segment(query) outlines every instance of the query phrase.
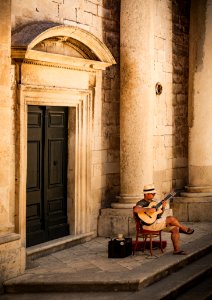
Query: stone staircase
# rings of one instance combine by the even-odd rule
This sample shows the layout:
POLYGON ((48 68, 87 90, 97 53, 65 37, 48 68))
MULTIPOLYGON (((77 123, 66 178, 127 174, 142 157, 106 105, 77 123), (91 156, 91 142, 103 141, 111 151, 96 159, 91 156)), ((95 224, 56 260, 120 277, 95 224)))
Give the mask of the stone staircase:
POLYGON ((76 276, 71 273, 63 273, 59 274, 51 273, 44 273, 26 274, 9 280, 4 283, 4 288, 5 294, 0 297, 3 300, 19 300, 24 295, 35 295, 40 292, 43 295, 55 295, 56 299, 66 299, 58 297, 61 293, 69 295, 69 299, 81 300, 84 299, 122 299, 129 300, 142 299, 146 300, 173 299, 196 299, 201 300, 209 299, 212 295, 211 284, 208 283, 212 275, 212 238, 210 233, 192 242, 188 243, 185 249, 190 253, 185 256, 177 256, 167 253, 155 260, 149 260, 144 264, 126 272, 107 272, 97 273, 85 271, 76 276), (192 298, 186 298, 189 292, 195 294, 192 298), (95 293, 95 298, 90 297, 95 293), (74 298, 70 297, 75 294, 74 298), (198 298, 194 297, 197 294, 198 298), (90 296, 88 298, 88 291, 90 296))
POLYGON ((212 252, 190 263, 177 271, 172 272, 172 273, 165 277, 141 290, 133 295, 130 299, 133 300, 139 299, 152 300, 170 300, 174 299, 183 300, 202 300, 211 299, 212 295, 212 285, 211 287, 212 279, 212 264, 211 266, 212 258, 212 252))

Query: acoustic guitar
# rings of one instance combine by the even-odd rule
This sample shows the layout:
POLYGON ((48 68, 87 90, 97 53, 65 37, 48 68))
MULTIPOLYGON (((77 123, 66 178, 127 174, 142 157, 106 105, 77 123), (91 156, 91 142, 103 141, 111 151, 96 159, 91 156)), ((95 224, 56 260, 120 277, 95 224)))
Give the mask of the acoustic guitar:
POLYGON ((163 200, 159 202, 153 201, 149 204, 150 205, 144 208, 155 208, 156 210, 156 212, 151 213, 145 212, 137 213, 138 217, 144 222, 149 225, 153 224, 156 220, 157 219, 157 215, 162 213, 162 207, 160 207, 163 203, 164 202, 173 197, 176 193, 177 192, 173 191, 169 193, 163 200))

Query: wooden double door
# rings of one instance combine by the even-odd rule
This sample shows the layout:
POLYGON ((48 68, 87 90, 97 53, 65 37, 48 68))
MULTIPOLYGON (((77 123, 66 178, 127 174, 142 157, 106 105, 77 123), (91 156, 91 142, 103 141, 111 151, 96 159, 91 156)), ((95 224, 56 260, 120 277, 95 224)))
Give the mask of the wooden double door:
POLYGON ((67 220, 67 147, 68 125, 68 109, 65 107, 29 106, 28 107, 28 130, 27 153, 27 182, 26 217, 26 239, 27 247, 41 243, 64 236, 69 234, 69 228, 67 220))

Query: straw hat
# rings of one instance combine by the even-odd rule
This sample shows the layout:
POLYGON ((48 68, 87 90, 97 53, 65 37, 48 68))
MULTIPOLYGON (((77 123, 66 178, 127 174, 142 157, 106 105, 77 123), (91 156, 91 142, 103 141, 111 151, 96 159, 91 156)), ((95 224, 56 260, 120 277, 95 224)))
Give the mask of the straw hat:
POLYGON ((147 184, 149 185, 145 185, 143 189, 143 193, 145 194, 152 193, 157 193, 155 189, 154 184, 147 184))

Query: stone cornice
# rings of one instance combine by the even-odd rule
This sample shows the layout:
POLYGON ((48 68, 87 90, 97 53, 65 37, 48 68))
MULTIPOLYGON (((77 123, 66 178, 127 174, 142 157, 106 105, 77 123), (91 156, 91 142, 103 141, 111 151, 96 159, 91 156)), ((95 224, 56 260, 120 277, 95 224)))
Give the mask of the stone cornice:
POLYGON ((11 52, 12 59, 17 60, 21 60, 25 63, 35 64, 40 65, 44 65, 52 67, 63 68, 71 69, 84 70, 90 71, 99 70, 103 70, 107 67, 110 66, 110 63, 100 62, 102 61, 97 61, 81 58, 71 57, 59 54, 49 53, 33 50, 29 50, 27 51, 23 49, 12 49, 12 54, 11 52))

